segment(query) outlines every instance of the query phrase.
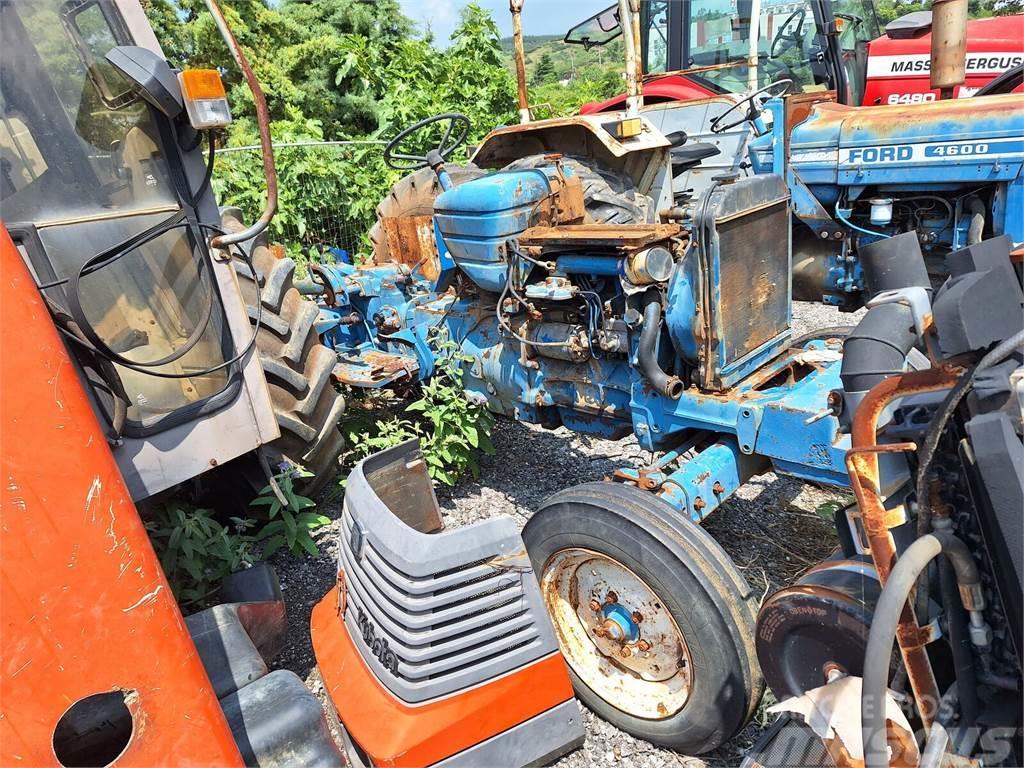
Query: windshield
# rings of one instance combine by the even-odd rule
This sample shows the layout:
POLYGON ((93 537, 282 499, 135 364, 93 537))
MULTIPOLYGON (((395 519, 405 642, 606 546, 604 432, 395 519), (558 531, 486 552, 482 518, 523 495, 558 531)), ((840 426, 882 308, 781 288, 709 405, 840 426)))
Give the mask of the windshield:
MULTIPOLYGON (((155 114, 103 58, 115 46, 132 42, 112 0, 19 0, 0 2, 0 117, 0 214, 9 226, 24 224, 34 235, 21 247, 39 284, 47 285, 46 296, 62 309, 71 306, 73 279, 89 259, 183 213, 155 114)), ((205 309, 214 298, 209 278, 200 274, 201 236, 185 223, 135 244, 80 280, 76 295, 89 324, 106 346, 136 365, 167 359, 200 332, 198 341, 176 361, 155 370, 174 375, 202 371, 224 361, 229 345, 222 313, 217 311, 203 329, 205 309)), ((145 424, 219 392, 226 386, 228 371, 165 381, 118 366, 131 405, 128 419, 145 424)))

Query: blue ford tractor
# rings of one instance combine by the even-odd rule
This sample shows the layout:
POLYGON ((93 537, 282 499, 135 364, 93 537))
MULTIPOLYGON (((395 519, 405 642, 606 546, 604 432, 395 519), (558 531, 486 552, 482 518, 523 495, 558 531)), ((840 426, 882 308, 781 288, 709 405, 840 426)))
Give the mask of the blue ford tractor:
MULTIPOLYGON (((1024 237, 1021 209, 1024 99, 1012 95, 910 108, 813 105, 799 126, 783 82, 739 100, 732 96, 506 126, 490 132, 462 167, 448 163, 470 132, 466 117, 442 114, 400 132, 385 150, 386 161, 411 172, 380 206, 370 264, 320 264, 311 269, 322 293, 317 332, 339 355, 334 378, 351 387, 384 388, 431 378, 439 337, 455 343, 462 355, 466 395, 509 418, 616 439, 633 433, 642 448, 661 456, 645 468, 623 467, 609 481, 566 489, 544 502, 522 535, 577 696, 597 714, 638 737, 691 754, 713 750, 739 731, 753 714, 765 687, 755 631, 759 600, 724 550, 699 525, 752 476, 769 471, 815 483, 851 487, 846 461, 858 408, 873 387, 911 368, 926 367, 934 288, 922 252, 947 252, 989 239, 1006 265, 984 279, 1004 283, 990 299, 1012 326, 1020 320, 1020 283, 1007 258, 1024 237), (791 327, 794 282, 822 300, 870 309, 855 329, 826 329, 798 338, 791 327), (793 212, 826 245, 805 257, 793 243, 793 212)), ((377 524, 373 514, 410 514, 377 499, 370 515, 350 486, 344 514, 342 611, 358 615, 366 663, 400 699, 417 686, 441 684, 423 661, 432 644, 408 634, 430 617, 414 615, 378 581, 406 590, 417 537, 434 529, 377 524)), ((824 625, 768 638, 776 695, 795 695, 842 674, 862 675, 868 618, 834 639, 824 625)), ((884 497, 894 526, 914 482, 905 456, 879 452, 872 491, 884 497)), ((866 582, 877 584, 857 506, 842 512, 836 522, 863 578, 857 600, 870 613, 866 582)), ((389 499, 407 498, 416 510, 427 502, 397 478, 422 462, 411 449, 373 460, 389 499)), ((452 654, 451 668, 527 653, 511 633, 452 654)), ((443 574, 504 561, 503 549, 483 558, 474 546, 471 563, 452 552, 443 574)), ((1001 323, 960 344, 963 352, 985 348, 1012 335, 1001 323)), ((827 567, 815 589, 832 595, 851 570, 827 567)), ((891 407, 875 420, 898 420, 891 407)))

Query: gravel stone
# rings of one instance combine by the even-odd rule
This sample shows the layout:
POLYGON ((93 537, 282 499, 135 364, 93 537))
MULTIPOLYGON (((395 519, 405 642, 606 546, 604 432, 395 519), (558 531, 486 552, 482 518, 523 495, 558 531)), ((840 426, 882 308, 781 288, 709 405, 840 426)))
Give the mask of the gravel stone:
MULTIPOLYGON (((634 437, 611 441, 575 433, 563 428, 552 431, 500 418, 492 433, 496 456, 482 458, 480 479, 464 481, 454 488, 438 487, 437 495, 446 526, 461 526, 502 514, 510 515, 521 527, 548 496, 568 486, 603 479, 620 466, 640 467, 652 460, 652 455, 640 449, 634 437)), ((752 479, 708 518, 704 526, 728 552, 751 585, 767 596, 828 555, 836 545, 833 527, 817 510, 825 503, 849 500, 850 494, 767 473, 752 479)), ((288 609, 288 633, 285 648, 271 666, 295 671, 322 699, 325 695, 310 644, 309 623, 312 607, 333 586, 336 570, 341 492, 335 488, 320 498, 319 511, 334 520, 315 534, 321 555, 299 559, 280 553, 271 560, 279 574, 288 609)), ((772 697, 769 692, 752 722, 734 739, 715 752, 698 757, 678 754, 629 736, 583 708, 587 738, 582 748, 556 762, 557 768, 577 768, 599 765, 633 768, 664 766, 726 768, 737 766, 772 718, 764 711, 772 697)), ((825 326, 855 325, 864 311, 850 314, 819 304, 794 302, 794 337, 825 326)))

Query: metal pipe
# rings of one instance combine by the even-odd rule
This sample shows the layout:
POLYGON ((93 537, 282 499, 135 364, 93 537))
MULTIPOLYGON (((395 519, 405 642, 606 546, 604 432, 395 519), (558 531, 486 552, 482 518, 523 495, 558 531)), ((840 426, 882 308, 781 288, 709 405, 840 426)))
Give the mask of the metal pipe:
MULTIPOLYGON (((962 540, 948 533, 936 532, 916 540, 898 560, 889 575, 875 608, 866 646, 861 705, 862 733, 865 768, 889 768, 886 735, 885 703, 889 666, 879 661, 891 656, 893 639, 897 634, 908 598, 920 575, 932 560, 940 554, 945 554, 953 568, 965 606, 974 613, 978 605, 966 596, 981 595, 980 575, 968 549, 962 540)), ((933 708, 938 708, 939 701, 936 697, 933 708)))
POLYGON ((638 6, 637 0, 618 0, 618 6, 620 26, 623 30, 623 35, 626 63, 626 94, 627 116, 638 116, 642 105, 642 69, 638 64, 639 55, 637 41, 633 28, 633 16, 631 8, 634 4, 638 6))
MULTIPOLYGON (((273 146, 277 149, 303 147, 340 146, 351 145, 355 146, 374 145, 386 145, 390 142, 383 140, 340 140, 336 141, 308 141, 286 142, 275 142, 273 146)), ((261 149, 260 145, 256 144, 221 148, 216 151, 221 155, 231 153, 256 149, 261 149)))
POLYGON ((509 6, 512 17, 512 25, 514 48, 514 58, 516 71, 518 91, 518 104, 521 124, 529 123, 531 119, 531 114, 529 106, 525 65, 525 57, 521 21, 521 12, 525 0, 509 0, 509 6))
POLYGON ((759 84, 758 73, 759 58, 760 14, 761 0, 752 0, 749 36, 748 67, 748 91, 752 92, 758 89, 759 84))
POLYGON ((682 381, 677 376, 670 376, 661 369, 657 359, 657 344, 662 324, 660 294, 656 291, 651 291, 645 299, 643 310, 643 322, 637 350, 637 364, 640 371, 656 391, 665 396, 675 400, 679 399, 684 388, 682 381))
POLYGON ((964 84, 966 72, 965 68, 967 41, 968 0, 933 0, 932 11, 930 71, 930 84, 931 88, 940 90, 942 99, 953 98, 955 86, 964 84))
POLYGON ((265 98, 259 83, 254 73, 216 0, 205 0, 205 4, 213 17, 219 31, 234 59, 238 65, 253 97, 256 113, 264 171, 267 187, 267 199, 265 207, 257 221, 247 228, 235 233, 215 236, 211 241, 212 248, 221 248, 250 240, 266 229, 276 213, 278 201, 278 186, 270 130, 270 120, 265 98))
MULTIPOLYGON (((880 496, 878 453, 912 451, 917 449, 913 443, 877 445, 877 422, 880 415, 893 400, 913 394, 945 390, 955 385, 959 379, 960 369, 933 368, 921 371, 912 371, 888 378, 871 389, 861 402, 852 420, 851 447, 846 456, 846 464, 852 488, 857 499, 859 512, 869 543, 870 553, 883 588, 896 559, 896 545, 890 528, 904 523, 904 514, 889 515, 880 496)), ((939 697, 938 688, 926 650, 918 640, 919 629, 912 606, 905 605, 900 620, 901 630, 897 638, 918 709, 926 727, 930 727, 939 697)))

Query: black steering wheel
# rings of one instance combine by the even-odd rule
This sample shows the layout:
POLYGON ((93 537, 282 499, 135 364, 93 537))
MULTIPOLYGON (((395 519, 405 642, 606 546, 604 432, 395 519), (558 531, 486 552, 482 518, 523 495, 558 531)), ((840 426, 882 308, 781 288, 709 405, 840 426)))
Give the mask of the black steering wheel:
POLYGON ((448 159, 457 148, 464 144, 471 126, 469 118, 459 113, 445 113, 422 120, 403 130, 389 142, 384 151, 384 160, 388 166, 400 170, 417 170, 428 166, 432 167, 448 159), (427 127, 448 120, 448 125, 438 145, 424 155, 398 152, 401 146, 409 137, 427 127))
POLYGON ((786 48, 794 47, 803 48, 803 29, 806 16, 806 9, 798 8, 789 15, 777 32, 772 41, 769 54, 770 58, 775 58, 782 53, 776 50, 782 42, 788 41, 786 48), (790 26, 796 26, 792 32, 787 31, 790 26))
POLYGON ((757 100, 760 96, 765 100, 786 94, 793 81, 789 79, 780 79, 747 95, 723 113, 712 120, 709 126, 710 132, 718 134, 727 131, 745 122, 755 120, 760 113, 760 106, 757 100), (721 125, 724 118, 736 111, 743 105, 747 105, 745 114, 739 119, 726 125, 721 125))

